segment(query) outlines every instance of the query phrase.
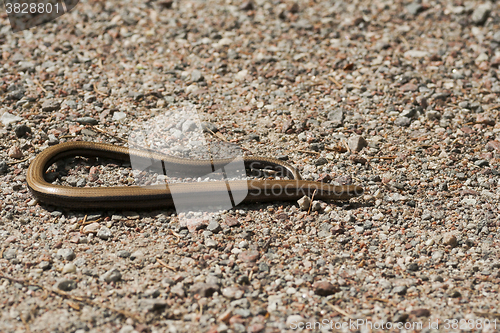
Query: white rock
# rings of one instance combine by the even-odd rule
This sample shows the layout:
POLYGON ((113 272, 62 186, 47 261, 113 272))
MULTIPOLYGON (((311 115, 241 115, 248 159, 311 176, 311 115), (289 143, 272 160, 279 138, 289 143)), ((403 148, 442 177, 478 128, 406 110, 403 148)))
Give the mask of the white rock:
POLYGON ((125 325, 120 329, 119 333, 138 333, 138 331, 136 331, 132 325, 125 325))
POLYGON ((22 120, 24 119, 20 117, 7 112, 6 112, 0 117, 0 121, 4 124, 2 125, 7 126, 8 124, 17 122, 22 120))
POLYGON ((218 45, 221 46, 227 46, 232 44, 232 40, 228 38, 223 38, 219 40, 218 45))
POLYGON ((248 74, 248 70, 245 69, 240 71, 236 74, 235 75, 235 79, 239 81, 243 81, 248 74))
POLYGON ((477 64, 480 63, 484 61, 488 61, 489 58, 487 54, 486 53, 482 53, 475 59, 475 63, 477 64))
POLYGON ((297 201, 301 210, 305 211, 309 209, 311 201, 309 197, 305 196, 302 197, 302 198, 297 201))
POLYGON ((118 112, 114 112, 113 115, 112 119, 116 121, 120 121, 125 119, 126 117, 126 113, 120 111, 118 112))
POLYGON ((495 194, 487 190, 482 190, 481 193, 481 195, 487 197, 491 198, 495 198, 496 196, 495 194))
POLYGON ((197 85, 196 84, 193 84, 189 85, 186 89, 186 93, 188 93, 188 94, 193 92, 199 89, 197 85))
POLYGON ((425 51, 413 50, 408 50, 410 51, 406 51, 404 54, 405 57, 416 58, 420 58, 425 57, 429 55, 429 52, 425 51))
POLYGON ((68 263, 63 267, 62 272, 62 274, 73 273, 76 271, 76 266, 72 263, 68 263))
POLYGON ((268 299, 268 304, 267 311, 270 312, 275 311, 279 308, 277 307, 282 304, 282 300, 281 299, 282 295, 270 295, 268 299))
POLYGON ((463 198, 461 202, 468 205, 476 205, 477 200, 472 198, 463 198))

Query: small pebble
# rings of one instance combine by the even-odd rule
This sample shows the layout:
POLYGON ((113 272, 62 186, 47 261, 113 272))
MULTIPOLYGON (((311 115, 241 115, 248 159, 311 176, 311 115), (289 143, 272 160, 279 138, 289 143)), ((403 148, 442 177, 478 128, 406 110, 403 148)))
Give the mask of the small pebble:
POLYGON ((99 122, 95 119, 91 117, 79 117, 81 118, 77 118, 76 121, 81 124, 88 125, 97 125, 98 123, 99 122))
POLYGON ((14 131, 15 131, 16 136, 19 138, 26 136, 26 134, 31 133, 32 133, 32 131, 30 127, 26 125, 19 125, 17 126, 16 126, 14 131))
POLYGON ((120 271, 117 269, 113 268, 102 275, 101 274, 100 279, 108 283, 121 281, 120 280, 122 279, 122 275, 120 271))
POLYGON ((77 283, 73 280, 68 279, 64 279, 57 283, 57 288, 63 291, 64 291, 68 292, 77 288, 77 283))
POLYGON ((101 226, 101 227, 97 233, 97 237, 101 238, 99 239, 107 240, 112 237, 112 233, 110 229, 104 226, 101 226))
POLYGON ((309 209, 311 202, 310 198, 306 196, 303 197, 297 201, 298 204, 300 209, 304 211, 307 211, 309 209))
POLYGON ((23 158, 24 156, 20 148, 16 146, 13 146, 9 149, 8 154, 8 155, 10 158, 19 159, 23 158))
POLYGON ((45 101, 42 104, 42 112, 48 112, 55 111, 59 110, 61 105, 58 101, 50 99, 45 101))
POLYGON ((339 287, 334 285, 331 283, 327 281, 322 281, 320 282, 316 282, 313 286, 313 287, 315 294, 322 296, 326 296, 331 295, 340 291, 339 287))
POLYGON ((359 135, 355 135, 357 136, 353 136, 348 139, 348 145, 352 152, 358 152, 362 150, 363 148, 368 146, 368 142, 361 136, 359 135))
POLYGON ((76 268, 75 264, 71 263, 67 263, 63 268, 61 273, 63 274, 72 273, 76 272, 76 268))

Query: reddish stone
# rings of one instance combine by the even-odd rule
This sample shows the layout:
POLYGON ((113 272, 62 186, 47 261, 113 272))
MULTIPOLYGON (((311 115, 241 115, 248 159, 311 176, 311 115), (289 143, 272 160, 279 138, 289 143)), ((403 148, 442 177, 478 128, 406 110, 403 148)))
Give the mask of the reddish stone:
POLYGON ((228 310, 227 310, 218 317, 217 319, 219 322, 223 322, 227 323, 230 319, 232 315, 232 310, 230 309, 228 310))
POLYGON ((13 146, 9 149, 8 154, 8 156, 12 158, 19 159, 23 157, 24 156, 22 152, 18 146, 13 146))
POLYGON ((484 61, 479 64, 478 68, 484 71, 485 71, 489 70, 490 66, 490 64, 486 61, 484 61))
POLYGON ((17 238, 14 236, 9 236, 4 242, 5 244, 14 243, 16 242, 17 238))
POLYGON ((456 247, 458 244, 458 242, 457 237, 450 233, 448 233, 444 235, 443 239, 443 243, 444 245, 448 245, 452 247, 456 247))
POLYGON ((80 236, 79 232, 77 235, 73 235, 70 240, 71 244, 72 243, 78 244, 79 242, 80 236))
POLYGON ((419 317, 428 317, 432 314, 431 313, 428 309, 422 308, 418 309, 416 309, 411 311, 410 314, 413 315, 418 318, 419 317))
POLYGON ((259 259, 260 255, 258 251, 244 251, 239 254, 238 258, 243 261, 248 262, 255 262, 259 259))
POLYGON ((461 131, 466 134, 472 134, 473 132, 473 130, 469 127, 467 126, 465 126, 461 128, 461 131))
POLYGON ((189 219, 182 219, 180 223, 181 228, 182 227, 187 227, 189 231, 189 232, 194 233, 195 231, 207 226, 208 225, 208 221, 201 218, 191 218, 189 219))
POLYGON ((467 195, 478 195, 478 192, 477 192, 473 190, 467 189, 465 189, 460 191, 460 194, 464 196, 467 195))
POLYGON ((288 214, 284 213, 279 213, 281 214, 277 214, 276 217, 279 220, 283 221, 287 219, 288 218, 288 214))
POLYGON ((486 149, 490 151, 495 150, 499 151, 500 149, 500 141, 496 140, 491 140, 493 141, 489 141, 486 145, 486 149))
POLYGON ((327 281, 319 281, 321 282, 316 282, 313 286, 315 294, 322 296, 326 296, 334 294, 340 291, 340 289, 338 286, 334 285, 327 281))
POLYGON ((483 153, 479 155, 480 160, 481 159, 490 160, 493 158, 493 154, 490 152, 486 153, 483 153))
POLYGON ((402 86, 401 86, 400 90, 403 92, 411 92, 416 91, 418 90, 418 86, 412 83, 407 83, 402 86))
POLYGON ((491 126, 495 125, 495 120, 491 118, 487 115, 483 114, 478 114, 476 119, 476 123, 480 124, 491 125, 491 126))
POLYGON ((69 128, 69 133, 73 135, 78 133, 84 128, 80 125, 70 125, 69 128))
POLYGON ((361 156, 357 155, 352 155, 348 158, 355 163, 359 163, 363 165, 367 163, 367 159, 361 156))
POLYGON ((229 324, 242 323, 244 322, 244 319, 239 315, 236 315, 232 316, 229 320, 229 324))
POLYGON ((334 235, 342 234, 346 231, 345 230, 342 226, 334 226, 334 227, 330 229, 331 233, 334 235))
POLYGON ((238 226, 240 224, 238 220, 236 218, 230 217, 226 217, 225 222, 228 227, 238 226))
POLYGON ((89 173, 89 177, 88 178, 90 182, 94 182, 99 178, 98 173, 99 173, 99 169, 95 166, 92 166, 89 173))

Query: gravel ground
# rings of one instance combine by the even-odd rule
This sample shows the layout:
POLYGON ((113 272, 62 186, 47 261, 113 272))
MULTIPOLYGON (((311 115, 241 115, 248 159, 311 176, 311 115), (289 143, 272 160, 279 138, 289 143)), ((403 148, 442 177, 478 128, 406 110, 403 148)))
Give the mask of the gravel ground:
MULTIPOLYGON (((315 325, 310 331, 371 331, 363 322, 373 322, 373 331, 469 331, 494 332, 500 329, 499 299, 500 267, 499 255, 500 145, 498 117, 500 110, 500 3, 484 1, 427 1, 419 2, 354 0, 351 4, 340 1, 168 1, 137 2, 111 1, 81 1, 72 12, 47 25, 12 34, 6 13, 0 15, 0 121, 0 220, 1 228, 0 332, 285 332, 315 325), (76 139, 121 144, 135 122, 147 121, 165 109, 176 109, 187 103, 196 105, 204 121, 211 123, 216 139, 238 144, 249 154, 287 158, 307 179, 364 186, 365 196, 341 203, 317 203, 309 214, 305 202, 241 205, 207 222, 185 226, 171 210, 145 211, 67 211, 37 203, 27 189, 25 173, 30 161, 47 146, 76 139)), ((54 181, 80 186, 132 183, 128 166, 73 158, 55 169, 54 181)))

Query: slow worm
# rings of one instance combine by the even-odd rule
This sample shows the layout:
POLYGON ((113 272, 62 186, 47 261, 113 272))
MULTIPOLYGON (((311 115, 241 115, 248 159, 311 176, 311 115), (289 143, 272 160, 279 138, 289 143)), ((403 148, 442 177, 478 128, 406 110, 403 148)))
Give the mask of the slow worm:
POLYGON ((363 188, 355 185, 337 186, 319 182, 302 180, 300 174, 289 164, 274 158, 250 156, 242 157, 245 168, 277 170, 280 175, 290 178, 290 180, 231 180, 227 181, 180 183, 144 186, 82 187, 61 186, 47 182, 44 177, 46 170, 56 161, 70 156, 101 157, 130 162, 131 155, 135 160, 142 159, 147 162, 156 161, 163 164, 168 171, 177 171, 199 173, 212 163, 216 171, 232 160, 200 160, 182 159, 151 152, 108 144, 79 141, 63 143, 47 148, 37 156, 29 166, 26 179, 31 192, 40 202, 60 207, 79 209, 115 209, 124 210, 146 208, 175 207, 172 193, 175 189, 176 195, 188 199, 195 196, 206 197, 209 202, 212 197, 215 205, 225 193, 226 197, 229 192, 234 198, 239 194, 246 194, 242 202, 290 201, 299 199, 305 195, 323 200, 348 200, 363 193, 363 188), (230 186, 220 186, 226 183, 230 186))

